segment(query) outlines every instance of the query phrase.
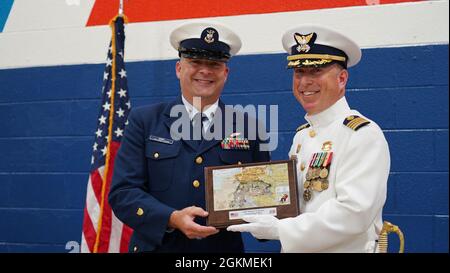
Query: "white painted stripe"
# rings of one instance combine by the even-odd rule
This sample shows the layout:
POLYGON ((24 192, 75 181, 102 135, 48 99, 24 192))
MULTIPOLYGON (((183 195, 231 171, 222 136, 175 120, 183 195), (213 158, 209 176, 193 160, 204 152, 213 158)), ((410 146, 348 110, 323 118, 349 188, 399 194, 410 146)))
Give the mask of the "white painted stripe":
POLYGON ((100 215, 100 205, 96 197, 92 186, 91 176, 90 174, 89 178, 86 197, 86 207, 87 211, 92 223, 95 230, 95 232, 97 232, 99 219, 100 215))
POLYGON ((4 32, 20 32, 34 30, 42 30, 60 28, 83 27, 85 26, 95 1, 96 0, 15 0, 7 21, 4 28, 4 32))
MULTIPOLYGON (((244 42, 240 55, 253 54, 279 53, 284 52, 281 43, 281 37, 284 31, 298 24, 307 23, 318 23, 332 27, 345 33, 352 38, 363 48, 389 47, 406 46, 428 44, 448 44, 449 38, 449 1, 421 1, 423 2, 343 8, 322 10, 277 13, 271 14, 231 16, 206 19, 224 23, 236 31, 244 42)), ((81 28, 76 27, 22 32, 7 32, 0 34, 0 68, 26 67, 92 63, 101 63, 105 61, 107 48, 111 35, 109 27, 105 26, 81 28)), ((170 31, 182 22, 178 21, 170 21, 129 24, 126 28, 126 61, 158 60, 178 58, 176 51, 170 47, 169 38, 170 31)))
POLYGON ((112 212, 111 232, 109 244, 108 253, 120 253, 121 236, 122 236, 123 223, 114 215, 114 212, 112 212))

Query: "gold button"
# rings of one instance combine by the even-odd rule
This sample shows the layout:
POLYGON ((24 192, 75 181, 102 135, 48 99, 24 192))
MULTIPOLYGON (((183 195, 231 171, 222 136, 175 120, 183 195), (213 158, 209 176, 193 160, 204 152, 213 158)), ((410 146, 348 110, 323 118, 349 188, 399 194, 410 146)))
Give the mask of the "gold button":
POLYGON ((154 153, 154 157, 155 159, 159 158, 159 153, 157 152, 154 153))
POLYGON ((195 160, 196 163, 198 164, 202 164, 203 160, 201 156, 198 156, 195 160))
POLYGON ((196 188, 198 188, 200 186, 200 182, 198 180, 194 180, 193 182, 193 186, 196 188))
POLYGON ((143 209, 142 208, 138 208, 136 212, 136 213, 138 216, 142 216, 144 213, 143 209))
POLYGON ((316 132, 314 130, 310 130, 309 132, 309 136, 312 138, 316 136, 316 132))
POLYGON ((136 246, 134 246, 133 250, 135 253, 138 249, 138 247, 136 246))
POLYGON ((302 170, 300 171, 304 171, 305 167, 305 164, 303 163, 301 163, 300 169, 302 170))
POLYGON ((301 144, 298 144, 296 150, 297 155, 299 153, 301 148, 301 144))
POLYGON ((240 161, 238 161, 237 164, 240 165, 243 163, 240 161))

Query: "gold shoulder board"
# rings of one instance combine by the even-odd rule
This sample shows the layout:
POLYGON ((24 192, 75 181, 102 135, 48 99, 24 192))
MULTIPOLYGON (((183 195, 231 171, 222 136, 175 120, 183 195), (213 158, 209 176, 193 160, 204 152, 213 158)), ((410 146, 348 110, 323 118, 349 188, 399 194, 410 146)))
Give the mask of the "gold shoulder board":
POLYGON ((296 129, 296 132, 298 132, 306 128, 310 127, 310 124, 308 123, 306 123, 300 126, 296 129))
POLYGON ((361 128, 370 123, 371 122, 363 118, 356 115, 352 115, 347 117, 346 117, 344 121, 343 122, 344 125, 355 131, 356 131, 361 128))

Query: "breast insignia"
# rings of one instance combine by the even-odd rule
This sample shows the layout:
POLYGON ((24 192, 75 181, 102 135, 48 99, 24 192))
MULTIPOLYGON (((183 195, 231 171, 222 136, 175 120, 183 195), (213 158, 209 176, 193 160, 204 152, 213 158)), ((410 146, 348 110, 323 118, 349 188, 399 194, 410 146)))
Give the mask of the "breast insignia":
POLYGON ((366 119, 356 115, 352 115, 347 117, 346 117, 344 121, 343 122, 344 125, 355 131, 365 126, 371 122, 366 119))

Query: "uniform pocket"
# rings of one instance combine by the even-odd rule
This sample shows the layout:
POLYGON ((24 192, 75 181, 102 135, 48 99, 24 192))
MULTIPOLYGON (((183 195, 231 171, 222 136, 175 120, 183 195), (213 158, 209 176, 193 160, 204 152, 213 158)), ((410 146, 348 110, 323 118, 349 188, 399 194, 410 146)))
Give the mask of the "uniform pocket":
POLYGON ((167 190, 170 186, 172 182, 173 178, 175 162, 179 154, 181 145, 180 146, 180 142, 175 142, 171 144, 160 143, 151 141, 147 141, 145 148, 145 154, 147 158, 148 165, 149 187, 149 192, 156 191, 163 191, 167 190))

